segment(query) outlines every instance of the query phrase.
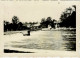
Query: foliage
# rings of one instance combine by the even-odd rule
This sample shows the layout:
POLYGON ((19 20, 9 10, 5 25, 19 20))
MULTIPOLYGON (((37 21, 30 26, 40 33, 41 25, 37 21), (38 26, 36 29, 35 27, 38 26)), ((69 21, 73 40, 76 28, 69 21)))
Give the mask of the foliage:
POLYGON ((54 18, 53 21, 51 17, 47 17, 47 19, 43 18, 42 17, 41 23, 41 27, 44 28, 48 28, 48 24, 49 25, 53 28, 55 28, 54 23, 54 21, 56 21, 54 18))
POLYGON ((19 20, 17 16, 13 16, 12 21, 12 23, 8 22, 9 21, 4 21, 4 32, 9 31, 14 31, 19 30, 23 30, 27 29, 27 27, 22 25, 24 24, 21 22, 19 22, 19 20))
POLYGON ((61 14, 60 20, 61 20, 60 26, 63 27, 74 27, 75 29, 76 25, 76 8, 77 7, 73 6, 75 9, 74 11, 71 7, 65 9, 67 10, 65 11, 61 14))

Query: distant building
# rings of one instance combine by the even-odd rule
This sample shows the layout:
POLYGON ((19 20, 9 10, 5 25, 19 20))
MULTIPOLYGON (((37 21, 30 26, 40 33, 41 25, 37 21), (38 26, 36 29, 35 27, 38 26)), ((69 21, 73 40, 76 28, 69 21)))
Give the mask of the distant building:
POLYGON ((39 28, 40 24, 41 23, 37 23, 37 24, 32 25, 31 29, 33 30, 37 30, 41 28, 39 28))

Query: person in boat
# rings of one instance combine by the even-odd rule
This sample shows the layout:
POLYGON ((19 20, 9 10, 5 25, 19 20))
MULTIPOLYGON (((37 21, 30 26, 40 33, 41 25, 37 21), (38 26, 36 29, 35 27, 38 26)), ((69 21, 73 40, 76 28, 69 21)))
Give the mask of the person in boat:
POLYGON ((23 36, 30 36, 30 29, 28 29, 26 34, 23 34, 23 36))
POLYGON ((30 30, 26 31, 29 33, 26 35, 30 36, 30 30))

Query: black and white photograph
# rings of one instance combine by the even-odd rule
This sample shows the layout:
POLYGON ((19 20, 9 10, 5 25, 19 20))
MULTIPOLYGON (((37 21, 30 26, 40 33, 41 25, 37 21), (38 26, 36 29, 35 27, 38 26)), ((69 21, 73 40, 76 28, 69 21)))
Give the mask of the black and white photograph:
POLYGON ((4 42, 4 46, 3 53, 47 53, 57 51, 61 51, 66 52, 64 51, 72 52, 76 52, 76 5, 71 5, 59 4, 53 5, 55 4, 39 3, 41 4, 36 3, 30 4, 30 3, 23 5, 25 4, 16 4, 16 2, 14 6, 13 4, 7 5, 7 4, 3 7, 5 8, 4 11, 5 15, 4 13, 3 26, 3 30, 4 42))

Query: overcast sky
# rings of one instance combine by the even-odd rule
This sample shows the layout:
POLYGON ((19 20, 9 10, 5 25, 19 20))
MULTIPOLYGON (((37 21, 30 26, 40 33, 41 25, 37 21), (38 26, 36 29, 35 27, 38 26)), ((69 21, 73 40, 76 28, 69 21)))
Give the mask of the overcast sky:
POLYGON ((3 20, 7 20, 7 21, 11 22, 13 16, 17 16, 21 22, 30 22, 31 20, 31 22, 35 21, 36 22, 40 22, 42 18, 46 18, 45 19, 50 16, 50 18, 51 16, 53 20, 54 19, 59 20, 61 13, 67 8, 73 6, 69 4, 68 6, 68 4, 64 4, 52 3, 44 2, 46 3, 42 2, 44 3, 41 3, 37 2, 39 3, 35 2, 28 2, 30 3, 24 2, 25 3, 21 2, 22 3, 18 2, 14 3, 9 2, 11 3, 5 3, 3 9, 3 16, 4 14, 3 18, 4 16, 3 20))

